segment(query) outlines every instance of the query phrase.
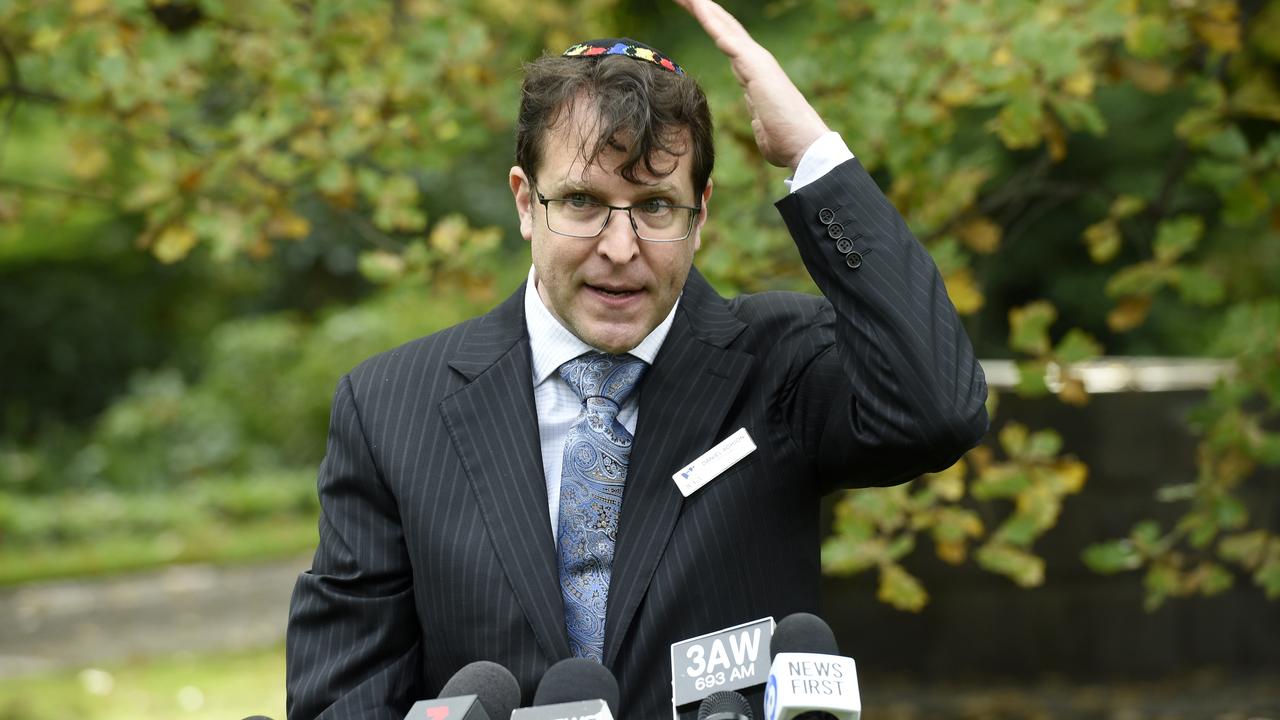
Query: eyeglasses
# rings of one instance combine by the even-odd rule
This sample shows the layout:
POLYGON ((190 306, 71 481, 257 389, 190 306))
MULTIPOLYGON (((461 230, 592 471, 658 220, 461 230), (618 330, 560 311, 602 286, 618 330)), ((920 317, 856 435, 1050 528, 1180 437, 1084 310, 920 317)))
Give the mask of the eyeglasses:
POLYGON ((614 206, 602 203, 582 193, 574 193, 565 198, 545 198, 535 187, 534 191, 540 204, 546 208, 546 221, 548 229, 556 234, 580 238, 592 238, 598 236, 607 225, 613 211, 626 211, 637 238, 650 242, 678 242, 688 238, 701 207, 677 205, 657 198, 630 206, 614 206))

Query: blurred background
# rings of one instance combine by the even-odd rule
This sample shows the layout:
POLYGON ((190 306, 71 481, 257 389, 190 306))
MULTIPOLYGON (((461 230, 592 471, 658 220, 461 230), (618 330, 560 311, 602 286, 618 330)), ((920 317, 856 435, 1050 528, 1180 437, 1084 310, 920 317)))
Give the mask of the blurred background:
MULTIPOLYGON (((514 290, 529 268, 507 187, 521 62, 592 37, 632 35, 669 53, 705 86, 717 121, 716 193, 696 264, 725 293, 788 289, 815 292, 774 209, 786 172, 762 164, 729 65, 675 3, 632 0, 0 0, 0 719, 284 717, 283 632, 289 592, 316 541, 315 471, 323 454, 330 398, 339 376, 366 356, 482 312, 514 290)), ((1253 0, 745 0, 724 3, 766 45, 876 178, 936 260, 993 384, 991 436, 953 468, 902 487, 837 495, 825 507, 826 616, 858 664, 868 718, 1280 718, 1280 2, 1253 0)))

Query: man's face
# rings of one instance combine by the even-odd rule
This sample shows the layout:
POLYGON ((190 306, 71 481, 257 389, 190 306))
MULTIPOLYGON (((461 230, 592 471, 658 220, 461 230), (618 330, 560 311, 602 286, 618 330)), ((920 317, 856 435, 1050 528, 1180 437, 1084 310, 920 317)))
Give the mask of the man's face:
POLYGON ((699 199, 693 190, 687 154, 654 158, 656 168, 674 170, 661 178, 637 169, 640 178, 650 184, 639 185, 629 182, 615 171, 624 156, 616 150, 607 150, 590 166, 585 165, 583 145, 592 142, 596 113, 582 102, 577 108, 547 133, 541 165, 532 179, 521 167, 512 167, 509 179, 521 220, 521 233, 531 244, 539 295, 555 317, 585 343, 610 353, 624 353, 634 348, 667 316, 681 292, 697 249, 711 191, 710 182, 699 199), (629 206, 660 197, 678 205, 703 205, 689 237, 683 241, 659 243, 640 240, 635 234, 625 212, 614 211, 603 231, 593 239, 561 236, 547 229, 546 207, 538 202, 531 182, 544 197, 552 199, 584 195, 613 206, 629 206))

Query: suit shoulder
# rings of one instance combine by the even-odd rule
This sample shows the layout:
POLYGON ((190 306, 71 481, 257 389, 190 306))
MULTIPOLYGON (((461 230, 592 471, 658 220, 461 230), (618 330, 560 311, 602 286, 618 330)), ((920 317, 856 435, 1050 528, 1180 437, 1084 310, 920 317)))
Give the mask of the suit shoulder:
POLYGON ((371 356, 354 367, 348 374, 357 396, 369 395, 372 388, 395 386, 394 392, 408 392, 436 394, 445 389, 449 362, 465 358, 465 349, 468 340, 491 331, 494 323, 490 313, 475 317, 371 356))

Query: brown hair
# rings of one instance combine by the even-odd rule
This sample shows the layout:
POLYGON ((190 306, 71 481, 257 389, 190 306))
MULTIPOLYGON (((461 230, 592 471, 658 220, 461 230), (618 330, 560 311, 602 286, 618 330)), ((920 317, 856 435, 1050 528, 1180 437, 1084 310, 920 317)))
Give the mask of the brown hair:
POLYGON ((581 149, 589 166, 608 148, 624 152, 625 156, 617 170, 628 182, 643 184, 636 171, 642 165, 646 172, 659 177, 671 174, 673 167, 657 167, 654 159, 661 153, 680 155, 691 151, 691 172, 695 193, 700 196, 710 177, 714 161, 711 118, 705 94, 692 78, 634 58, 613 55, 594 58, 547 56, 526 64, 517 126, 516 161, 533 178, 541 161, 546 133, 568 119, 574 103, 581 100, 595 107, 600 117, 595 139, 581 149), (681 130, 688 130, 690 143, 687 148, 681 144, 681 130))

